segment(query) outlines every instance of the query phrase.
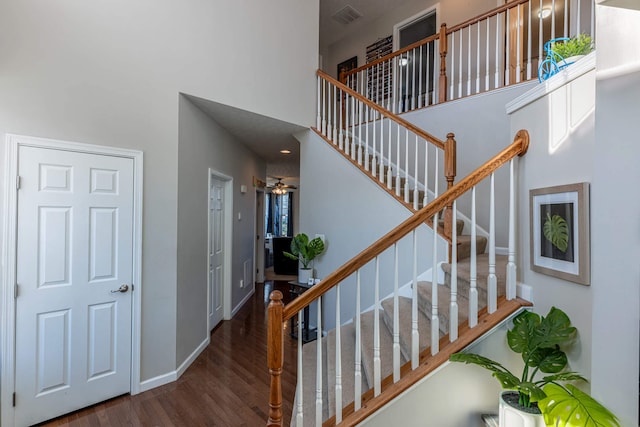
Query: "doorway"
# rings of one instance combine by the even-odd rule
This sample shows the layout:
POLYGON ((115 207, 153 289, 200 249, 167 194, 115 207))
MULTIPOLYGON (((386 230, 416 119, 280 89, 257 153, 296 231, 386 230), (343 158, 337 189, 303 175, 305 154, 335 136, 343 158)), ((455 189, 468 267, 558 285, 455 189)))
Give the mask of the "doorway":
POLYGON ((7 139, 6 213, 3 261, 6 268, 2 289, 2 376, 2 425, 32 425, 125 393, 136 393, 139 389, 139 327, 141 279, 141 249, 142 152, 10 135, 7 139))
POLYGON ((208 220, 208 265, 207 269, 208 327, 209 332, 224 319, 230 317, 231 267, 231 240, 233 232, 232 211, 233 206, 232 193, 232 178, 209 169, 208 220))

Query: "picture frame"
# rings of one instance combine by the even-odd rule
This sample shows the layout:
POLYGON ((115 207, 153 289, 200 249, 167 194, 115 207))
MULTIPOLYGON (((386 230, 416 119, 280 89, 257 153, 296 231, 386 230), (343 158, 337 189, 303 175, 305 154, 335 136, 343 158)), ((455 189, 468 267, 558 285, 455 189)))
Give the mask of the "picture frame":
POLYGON ((533 271, 584 285, 590 285, 590 272, 589 183, 583 182, 572 184, 534 189, 530 189, 530 266, 533 271))

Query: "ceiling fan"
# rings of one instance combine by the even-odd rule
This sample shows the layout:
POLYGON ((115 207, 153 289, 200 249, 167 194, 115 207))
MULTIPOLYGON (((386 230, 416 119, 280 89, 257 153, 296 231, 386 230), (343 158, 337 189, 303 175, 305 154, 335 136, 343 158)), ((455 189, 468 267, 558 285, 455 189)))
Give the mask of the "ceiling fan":
POLYGON ((282 182, 282 178, 274 177, 278 181, 272 185, 268 185, 267 188, 270 188, 272 193, 281 195, 287 193, 289 189, 297 189, 297 187, 295 186, 286 184, 282 182))

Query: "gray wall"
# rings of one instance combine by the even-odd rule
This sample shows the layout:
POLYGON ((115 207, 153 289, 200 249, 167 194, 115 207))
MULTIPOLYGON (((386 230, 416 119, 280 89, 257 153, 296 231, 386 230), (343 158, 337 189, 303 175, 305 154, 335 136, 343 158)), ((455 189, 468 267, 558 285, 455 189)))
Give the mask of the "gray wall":
POLYGON ((595 137, 594 180, 592 187, 592 263, 593 323, 591 383, 593 395, 604 403, 618 415, 625 426, 638 425, 639 330, 640 304, 640 202, 637 188, 640 179, 638 134, 640 130, 640 11, 597 6, 597 57, 598 71, 596 83, 597 100, 595 137))
POLYGON ((180 101, 178 167, 178 225, 177 248, 177 344, 176 355, 178 366, 208 337, 207 322, 208 174, 209 168, 233 178, 233 216, 233 229, 224 231, 232 233, 231 301, 234 309, 255 288, 247 283, 244 288, 239 288, 239 282, 244 276, 243 263, 248 260, 253 268, 254 249, 255 191, 251 181, 254 176, 264 179, 266 172, 265 163, 182 95, 180 101), (240 185, 246 185, 249 190, 243 195, 240 191, 240 185), (242 215, 242 220, 238 220, 238 214, 242 215))
POLYGON ((165 0, 128 2, 99 0, 91 3, 63 0, 52 3, 26 0, 3 5, 0 15, 0 56, 2 60, 0 83, 0 151, 4 156, 4 133, 12 133, 143 150, 145 155, 144 184, 142 330, 141 381, 172 373, 177 368, 177 237, 179 92, 183 92, 308 127, 314 121, 315 77, 318 55, 318 1, 277 0, 270 2, 243 2, 190 0, 179 2, 165 0))
MULTIPOLYGON (((300 231, 312 237, 316 234, 324 234, 326 239, 326 252, 315 260, 316 277, 323 278, 410 216, 410 212, 336 151, 314 132, 310 131, 298 136, 301 142, 301 168, 300 231)), ((419 247, 419 274, 430 268, 432 263, 432 230, 423 225, 417 234, 419 247)), ((393 248, 382 254, 380 268, 380 296, 384 297, 393 291, 393 248)), ((400 286, 412 279, 412 244, 410 235, 399 244, 400 256, 400 286)), ((342 288, 341 321, 345 322, 355 314, 355 279, 350 277, 342 288)), ((361 303, 363 309, 373 304, 374 267, 371 263, 363 269, 361 280, 363 293, 361 303)), ((331 291, 324 299, 325 327, 330 330, 335 323, 335 292, 331 291)), ((438 252, 442 261, 446 255, 446 246, 440 237, 438 252)))

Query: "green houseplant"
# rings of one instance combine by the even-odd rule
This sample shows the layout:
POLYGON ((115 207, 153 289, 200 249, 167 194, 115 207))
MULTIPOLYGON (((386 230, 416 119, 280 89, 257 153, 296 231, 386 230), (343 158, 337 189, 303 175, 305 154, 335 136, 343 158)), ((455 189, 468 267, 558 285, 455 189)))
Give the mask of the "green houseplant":
POLYGON ((302 265, 302 267, 299 271, 299 281, 305 283, 306 283, 309 277, 311 277, 310 272, 311 269, 309 265, 314 258, 324 252, 325 248, 324 242, 318 237, 310 240, 308 236, 303 233, 299 233, 291 240, 291 252, 283 251, 284 256, 294 260, 298 260, 302 265))
POLYGON ((594 48, 593 40, 588 34, 580 34, 565 41, 553 43, 551 46, 552 50, 566 60, 569 58, 577 56, 585 55, 591 52, 594 48))
POLYGON ((542 317, 530 311, 524 311, 513 319, 513 328, 507 332, 507 341, 511 350, 521 355, 524 363, 523 372, 519 378, 499 363, 480 355, 468 353, 457 353, 450 356, 450 361, 475 364, 491 371, 504 389, 517 391, 518 396, 517 403, 526 412, 542 413, 545 424, 553 426, 619 426, 617 418, 603 406, 588 395, 570 384, 562 385, 562 383, 574 381, 587 381, 579 372, 566 371, 568 361, 564 349, 574 341, 577 331, 571 324, 570 319, 562 310, 552 307, 546 317, 542 317))

